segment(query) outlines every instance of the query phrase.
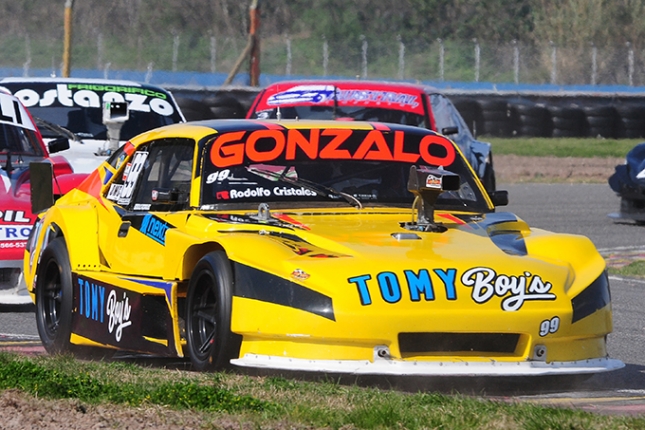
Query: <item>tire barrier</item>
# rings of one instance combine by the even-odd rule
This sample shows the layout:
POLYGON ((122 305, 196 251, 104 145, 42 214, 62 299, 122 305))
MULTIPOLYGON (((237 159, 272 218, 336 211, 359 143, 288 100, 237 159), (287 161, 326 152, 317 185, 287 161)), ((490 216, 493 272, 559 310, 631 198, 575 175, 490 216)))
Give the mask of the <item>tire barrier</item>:
MULTIPOLYGON (((645 138, 645 97, 615 97, 610 99, 599 97, 583 97, 550 96, 511 95, 507 97, 500 95, 462 94, 448 96, 462 116, 474 135, 486 135, 496 137, 522 136, 531 137, 579 137, 630 138, 634 139, 645 138)), ((211 91, 201 90, 171 89, 187 120, 196 120, 218 118, 243 118, 260 90, 255 88, 235 88, 211 91)))
POLYGON ((545 106, 525 99, 511 99, 508 103, 513 130, 512 134, 515 136, 540 137, 550 137, 552 133, 552 125, 549 112, 545 106))
POLYGON ((209 107, 205 104, 199 100, 187 97, 183 97, 175 96, 175 100, 180 108, 184 116, 187 121, 195 121, 207 119, 211 119, 211 113, 209 107))
POLYGON ((617 134, 616 132, 617 128, 618 116, 615 107, 610 105, 587 105, 582 107, 586 120, 587 131, 586 135, 589 137, 610 138, 615 138, 617 134))
POLYGON ((513 127, 510 116, 507 100, 503 98, 487 98, 477 100, 481 110, 482 126, 481 134, 493 136, 508 137, 512 136, 513 127))
POLYGON ((645 137, 645 104, 627 103, 615 104, 616 111, 619 118, 617 122, 616 137, 621 138, 641 138, 645 137))
POLYGON ((473 135, 476 136, 482 132, 482 118, 480 106, 476 100, 471 98, 453 97, 452 96, 451 101, 455 107, 459 112, 473 135))
POLYGON ((550 115, 551 129, 551 137, 561 138, 564 137, 585 137, 587 132, 587 127, 585 119, 585 114, 581 108, 573 105, 568 106, 550 105, 546 107, 550 115))

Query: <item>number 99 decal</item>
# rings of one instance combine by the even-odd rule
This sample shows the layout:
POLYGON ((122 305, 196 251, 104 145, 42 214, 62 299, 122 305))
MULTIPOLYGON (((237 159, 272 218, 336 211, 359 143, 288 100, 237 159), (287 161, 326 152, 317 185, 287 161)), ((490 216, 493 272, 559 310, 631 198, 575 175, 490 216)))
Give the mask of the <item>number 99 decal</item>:
POLYGON ((540 325, 539 335, 542 337, 546 336, 546 335, 555 333, 558 331, 560 324, 560 317, 554 317, 551 319, 542 321, 540 325))

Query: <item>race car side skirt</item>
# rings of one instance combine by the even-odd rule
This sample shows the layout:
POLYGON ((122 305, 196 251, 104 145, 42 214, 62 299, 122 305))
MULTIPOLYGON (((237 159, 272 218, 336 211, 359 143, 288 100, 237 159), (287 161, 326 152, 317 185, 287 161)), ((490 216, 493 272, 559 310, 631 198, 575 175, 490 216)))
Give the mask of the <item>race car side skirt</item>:
POLYGON ((600 358, 576 361, 556 362, 525 361, 521 362, 501 362, 493 360, 484 362, 464 361, 453 362, 443 361, 430 362, 393 360, 379 357, 375 354, 374 361, 362 360, 313 360, 252 354, 245 354, 242 358, 231 360, 234 365, 245 367, 298 371, 311 371, 329 373, 388 375, 449 376, 530 376, 598 373, 620 369, 625 366, 622 361, 608 358, 600 358))

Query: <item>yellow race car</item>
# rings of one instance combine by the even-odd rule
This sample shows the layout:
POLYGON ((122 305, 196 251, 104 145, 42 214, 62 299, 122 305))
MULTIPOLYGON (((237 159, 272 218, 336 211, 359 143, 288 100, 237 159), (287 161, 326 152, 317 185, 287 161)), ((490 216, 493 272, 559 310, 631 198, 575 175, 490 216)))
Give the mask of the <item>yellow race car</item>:
MULTIPOLYGON (((608 357, 605 338, 612 329, 610 293, 604 260, 588 238, 533 229, 513 214, 494 210, 508 201, 502 190, 488 195, 456 145, 445 137, 423 128, 371 122, 214 120, 166 126, 141 134, 122 146, 78 187, 39 214, 24 255, 25 279, 36 306, 37 325, 43 344, 49 353, 121 350, 171 357, 189 357, 195 369, 212 370, 232 365, 292 370, 368 374, 425 375, 534 375, 591 373, 619 369, 624 363, 608 357)), ((37 202, 47 201, 47 196, 34 196, 37 202)))

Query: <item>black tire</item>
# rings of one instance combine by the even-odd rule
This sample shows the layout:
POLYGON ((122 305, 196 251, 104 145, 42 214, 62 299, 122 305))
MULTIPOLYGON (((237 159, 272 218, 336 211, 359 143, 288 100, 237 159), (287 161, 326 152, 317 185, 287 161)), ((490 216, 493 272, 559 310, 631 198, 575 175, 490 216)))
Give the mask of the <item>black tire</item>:
POLYGON ((552 137, 557 138, 579 137, 583 137, 586 136, 585 132, 581 130, 560 129, 554 128, 552 132, 552 137))
POLYGON ((63 238, 57 238, 48 244, 42 254, 38 268, 36 287, 36 319, 39 335, 46 350, 49 354, 63 354, 72 352, 70 341, 72 316, 73 295, 71 269, 68 252, 63 238))
POLYGON ((230 328, 232 307, 233 274, 230 263, 224 252, 220 251, 214 251, 204 256, 196 265, 190 280, 186 304, 186 332, 188 352, 193 366, 198 371, 212 371, 230 367, 230 360, 239 356, 241 337, 232 333, 230 328))
POLYGON ((513 129, 512 125, 510 121, 504 120, 506 121, 482 121, 482 127, 483 129, 482 134, 493 136, 508 137, 512 135, 513 129))
POLYGON ((554 129, 567 130, 571 130, 580 132, 584 127, 583 122, 578 119, 562 117, 553 117, 552 122, 554 129))
POLYGON ((198 100, 193 99, 186 97, 176 97, 176 101, 182 112, 187 121, 197 121, 201 120, 212 119, 213 117, 210 110, 208 105, 198 100))

